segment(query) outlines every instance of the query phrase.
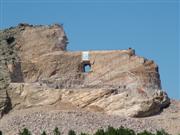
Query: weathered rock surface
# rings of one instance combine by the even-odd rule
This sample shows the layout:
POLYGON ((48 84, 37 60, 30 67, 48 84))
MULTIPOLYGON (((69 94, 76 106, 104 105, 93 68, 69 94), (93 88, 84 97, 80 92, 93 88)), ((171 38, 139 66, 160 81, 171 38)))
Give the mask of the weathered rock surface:
MULTIPOLYGON (((63 29, 60 25, 44 26, 34 26, 26 24, 20 24, 19 26, 1 31, 1 47, 3 48, 1 52, 1 63, 4 67, 3 73, 7 72, 6 76, 10 81, 6 81, 7 85, 7 88, 2 88, 0 95, 4 97, 0 102, 2 111, 6 105, 7 98, 11 100, 11 105, 12 109, 23 109, 37 106, 52 105, 66 103, 76 107, 88 110, 104 112, 108 114, 136 117, 150 116, 159 112, 170 103, 169 99, 166 93, 161 90, 161 83, 157 65, 152 60, 148 60, 142 57, 136 56, 134 49, 109 51, 89 51, 89 60, 82 60, 82 52, 70 52, 66 51, 67 42, 67 38, 63 29), (91 71, 87 73, 83 71, 86 65, 91 66, 91 71)), ((5 76, 1 75, 4 81, 5 76)))
POLYGON ((159 92, 157 89, 152 96, 148 95, 144 95, 134 90, 127 90, 120 92, 116 89, 94 88, 88 88, 60 89, 56 89, 44 87, 37 83, 11 83, 11 88, 8 92, 11 98, 12 104, 13 109, 21 109, 25 108, 41 106, 46 105, 54 105, 58 104, 67 103, 77 107, 96 112, 104 112, 111 115, 112 114, 126 116, 148 116, 160 112, 161 107, 160 107, 163 102, 162 97, 166 97, 166 95, 163 95, 163 92, 159 92))
POLYGON ((34 26, 27 24, 20 24, 16 27, 12 27, 8 29, 0 31, 0 115, 2 115, 6 112, 8 112, 9 108, 11 108, 10 98, 8 95, 7 90, 10 82, 22 82, 26 81, 24 79, 26 75, 26 68, 23 71, 22 66, 26 67, 30 67, 27 69, 30 71, 27 73, 31 74, 31 80, 35 80, 37 78, 33 78, 33 75, 37 73, 35 65, 31 62, 31 59, 35 57, 39 56, 47 52, 66 50, 67 38, 61 26, 60 26, 56 24, 51 26, 34 26))
POLYGON ((10 79, 9 74, 6 69, 5 65, 2 61, 0 64, 0 117, 4 116, 2 115, 8 112, 11 108, 11 104, 8 93, 7 92, 8 86, 10 82, 10 79))

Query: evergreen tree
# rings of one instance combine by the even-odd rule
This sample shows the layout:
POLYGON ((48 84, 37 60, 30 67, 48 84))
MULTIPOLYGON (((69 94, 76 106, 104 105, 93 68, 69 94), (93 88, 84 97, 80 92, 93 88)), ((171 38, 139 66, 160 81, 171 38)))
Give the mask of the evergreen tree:
POLYGON ((24 128, 22 133, 21 131, 19 134, 20 135, 31 135, 31 132, 26 128, 24 128))
POLYGON ((138 135, 156 135, 152 133, 145 130, 144 131, 137 134, 138 135))
POLYGON ((89 135, 86 133, 82 133, 81 131, 80 135, 89 135))
POLYGON ((73 130, 69 130, 68 135, 76 135, 75 131, 73 130))
POLYGON ((47 135, 45 131, 42 131, 44 132, 40 135, 47 135))
POLYGON ((134 132, 135 131, 127 128, 125 128, 122 126, 118 129, 117 130, 117 135, 136 135, 136 133, 134 132))
POLYGON ((108 126, 108 128, 105 134, 108 135, 119 135, 116 133, 118 133, 116 129, 110 126, 108 126))
POLYGON ((170 135, 167 133, 162 129, 163 130, 156 131, 156 135, 170 135))
POLYGON ((60 131, 59 130, 57 126, 54 130, 54 135, 61 135, 60 131))
POLYGON ((98 129, 94 135, 106 135, 103 129, 98 129))

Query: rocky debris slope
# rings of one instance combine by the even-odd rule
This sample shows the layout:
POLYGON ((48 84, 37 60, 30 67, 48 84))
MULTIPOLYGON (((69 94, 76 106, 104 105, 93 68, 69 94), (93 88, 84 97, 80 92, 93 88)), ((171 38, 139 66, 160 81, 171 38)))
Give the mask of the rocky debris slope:
POLYGON ((135 118, 115 116, 99 113, 89 112, 78 109, 70 105, 66 104, 59 104, 55 107, 50 106, 38 107, 31 108, 22 110, 16 110, 11 112, 3 117, 0 121, 0 129, 7 135, 14 135, 18 134, 19 130, 25 127, 32 131, 36 135, 40 134, 44 130, 46 130, 48 134, 53 134, 53 129, 58 126, 63 135, 68 133, 67 132, 71 129, 75 130, 78 133, 83 132, 94 133, 97 129, 102 128, 107 128, 109 125, 117 128, 122 126, 133 129, 138 132, 145 130, 151 131, 153 132, 157 130, 163 129, 172 135, 176 135, 180 133, 180 102, 173 101, 169 108, 164 109, 164 111, 159 115, 143 118, 135 118))
POLYGON ((0 129, 7 135, 18 135, 19 129, 21 129, 24 127, 28 127, 28 129, 32 131, 33 134, 37 135, 43 132, 43 130, 46 130, 48 134, 52 133, 53 135, 52 130, 57 126, 63 134, 67 134, 68 130, 72 129, 78 132, 78 133, 83 132, 93 133, 94 132, 98 129, 104 127, 102 128, 107 128, 108 125, 119 128, 118 127, 122 126, 120 125, 134 129, 136 131, 140 131, 146 129, 150 131, 157 131, 155 130, 161 127, 156 126, 150 121, 143 120, 143 121, 136 119, 126 118, 114 116, 109 116, 101 114, 97 114, 89 112, 77 111, 59 111, 55 110, 45 111, 37 111, 37 108, 36 111, 28 110, 20 111, 12 113, 10 117, 6 116, 0 121, 0 129), (21 113, 21 115, 17 115, 17 113, 21 113))
POLYGON ((156 114, 169 105, 170 101, 166 93, 161 90, 161 82, 157 64, 155 62, 136 55, 134 50, 130 48, 127 50, 101 51, 89 51, 87 60, 82 59, 82 52, 70 52, 66 51, 67 42, 67 38, 62 26, 56 24, 49 26, 35 26, 27 24, 20 24, 16 27, 14 27, 1 31, 0 35, 1 43, 0 57, 3 70, 0 74, 1 79, 0 82, 7 87, 1 87, 0 97, 0 113, 8 112, 11 108, 15 110, 38 106, 60 104, 64 102, 83 109, 104 112, 108 114, 136 117, 142 117, 156 114), (91 72, 85 72, 84 69, 87 64, 91 67, 91 72))
POLYGON ((180 125, 179 127, 180 123, 180 102, 179 100, 175 101, 177 100, 171 100, 171 103, 169 107, 163 110, 164 111, 159 114, 160 115, 151 116, 153 117, 149 117, 145 118, 148 120, 149 119, 154 121, 156 123, 153 125, 159 125, 168 132, 173 135, 177 135, 177 134, 179 135, 180 133, 180 125))

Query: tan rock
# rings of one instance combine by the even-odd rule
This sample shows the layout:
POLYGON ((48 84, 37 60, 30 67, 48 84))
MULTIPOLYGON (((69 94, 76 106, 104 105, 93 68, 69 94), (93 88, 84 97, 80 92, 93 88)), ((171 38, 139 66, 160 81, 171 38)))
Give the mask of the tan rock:
POLYGON ((142 57, 136 56, 135 50, 131 49, 123 50, 101 51, 71 52, 66 52, 67 38, 62 27, 58 25, 46 26, 34 26, 26 24, 22 24, 17 27, 2 32, 2 36, 3 42, 13 46, 11 49, 15 52, 13 57, 8 57, 10 60, 6 62, 8 66, 6 70, 9 71, 9 75, 11 80, 10 90, 7 91, 10 96, 13 109, 21 109, 31 107, 48 105, 52 105, 63 102, 72 104, 77 107, 95 111, 101 111, 110 114, 138 117, 147 116, 158 113, 163 108, 167 106, 170 102, 167 94, 161 91, 161 83, 157 65, 152 60, 148 60, 142 57), (84 72, 87 65, 91 68, 89 72, 84 72), (10 32, 11 37, 8 36, 10 32))
POLYGON ((157 99, 158 95, 153 97, 141 97, 141 96, 138 92, 136 93, 129 90, 119 93, 115 90, 96 88, 90 88, 68 89, 54 89, 46 87, 41 86, 37 83, 11 83, 10 88, 11 86, 11 90, 7 92, 10 94, 10 97, 13 104, 12 105, 13 109, 20 109, 38 106, 53 105, 61 104, 62 103, 71 104, 76 107, 92 111, 97 111, 104 112, 111 115, 113 115, 111 114, 123 116, 140 117, 147 116, 151 115, 160 111, 160 108, 161 100, 154 100, 157 99))

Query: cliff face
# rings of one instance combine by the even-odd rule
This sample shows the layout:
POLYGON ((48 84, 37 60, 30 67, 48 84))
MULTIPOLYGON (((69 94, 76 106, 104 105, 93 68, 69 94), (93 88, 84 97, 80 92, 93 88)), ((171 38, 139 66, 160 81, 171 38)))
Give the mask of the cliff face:
POLYGON ((0 54, 1 62, 0 83, 3 83, 0 94, 1 95, 0 103, 1 113, 7 112, 11 109, 21 109, 34 106, 51 105, 66 103, 71 104, 76 107, 82 108, 88 110, 106 112, 104 113, 137 117, 148 116, 159 112, 161 109, 169 104, 169 99, 166 93, 161 90, 161 83, 157 65, 152 60, 148 60, 142 57, 136 56, 133 49, 124 50, 106 51, 71 52, 66 51, 67 38, 62 27, 58 25, 46 26, 34 26, 26 24, 20 24, 19 26, 1 31, 0 35, 1 43, 0 47, 2 48, 0 54), (86 72, 86 67, 89 66, 90 71, 86 72))

